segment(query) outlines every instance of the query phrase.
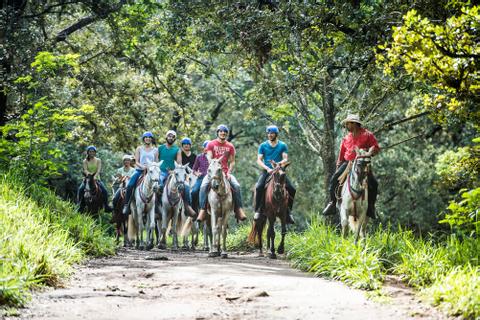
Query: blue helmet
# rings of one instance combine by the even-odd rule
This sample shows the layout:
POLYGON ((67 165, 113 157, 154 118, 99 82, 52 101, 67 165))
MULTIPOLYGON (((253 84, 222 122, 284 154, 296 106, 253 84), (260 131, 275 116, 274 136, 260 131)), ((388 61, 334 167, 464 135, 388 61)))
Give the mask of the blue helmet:
POLYGON ((143 139, 147 137, 149 137, 153 139, 154 137, 153 133, 149 131, 145 132, 144 132, 142 136, 142 140, 143 139))
POLYGON ((187 144, 191 145, 192 143, 191 139, 186 137, 185 139, 184 137, 181 141, 181 145, 183 145, 187 144))
POLYGON ((219 132, 217 131, 222 131, 229 132, 229 130, 227 126, 223 124, 222 124, 218 126, 216 130, 217 134, 219 132))
POLYGON ((210 141, 209 140, 205 140, 203 143, 203 148, 206 148, 208 144, 210 141))
POLYGON ((87 152, 91 150, 95 151, 96 153, 97 151, 96 147, 92 145, 93 146, 88 146, 86 149, 87 152))
POLYGON ((274 133, 278 134, 279 132, 279 131, 278 127, 274 125, 271 125, 266 128, 266 133, 274 133))

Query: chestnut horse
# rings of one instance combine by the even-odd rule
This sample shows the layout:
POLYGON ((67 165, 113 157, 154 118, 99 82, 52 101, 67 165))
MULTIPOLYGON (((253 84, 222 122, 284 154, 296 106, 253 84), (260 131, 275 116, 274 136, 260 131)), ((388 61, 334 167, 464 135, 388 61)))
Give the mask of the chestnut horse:
POLYGON ((288 203, 289 195, 286 186, 286 175, 284 168, 289 165, 289 163, 285 164, 283 168, 278 164, 272 161, 274 167, 272 172, 270 174, 265 185, 265 202, 264 211, 258 220, 253 223, 252 229, 247 240, 251 243, 258 243, 260 251, 259 255, 263 257, 263 249, 262 236, 264 228, 268 219, 269 224, 267 232, 267 247, 270 251, 268 256, 272 259, 276 258, 274 241, 275 239, 275 232, 274 227, 276 219, 279 218, 281 225, 281 241, 277 251, 280 255, 284 253, 284 241, 286 233, 286 219, 288 212, 288 203))

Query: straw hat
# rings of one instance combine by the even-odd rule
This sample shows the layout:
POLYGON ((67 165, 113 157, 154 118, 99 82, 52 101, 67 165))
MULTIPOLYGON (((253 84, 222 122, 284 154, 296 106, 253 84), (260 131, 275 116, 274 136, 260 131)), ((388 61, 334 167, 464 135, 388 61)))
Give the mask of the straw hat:
POLYGON ((348 114, 348 116, 342 122, 342 124, 344 124, 348 122, 354 122, 359 124, 362 125, 362 123, 358 114, 348 114))

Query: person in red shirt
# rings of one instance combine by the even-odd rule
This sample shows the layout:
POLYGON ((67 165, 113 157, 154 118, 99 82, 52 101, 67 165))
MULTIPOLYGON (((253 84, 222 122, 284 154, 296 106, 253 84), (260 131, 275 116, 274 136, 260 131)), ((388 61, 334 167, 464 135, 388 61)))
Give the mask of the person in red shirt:
MULTIPOLYGON (((222 162, 222 168, 230 183, 233 192, 233 196, 235 216, 238 220, 242 221, 246 219, 246 216, 242 208, 242 201, 240 185, 235 177, 231 173, 233 172, 235 163, 235 149, 232 143, 228 142, 227 139, 229 130, 228 127, 222 124, 218 126, 216 131, 217 135, 216 139, 209 142, 207 146, 207 159, 220 159, 226 152, 229 157, 223 157, 222 162)), ((207 189, 210 182, 208 175, 203 180, 200 189, 200 211, 197 220, 200 221, 204 220, 206 212, 207 196, 207 189)))
MULTIPOLYGON (((356 156, 355 148, 368 150, 366 156, 375 156, 380 150, 378 143, 373 133, 362 127, 362 122, 357 114, 350 114, 342 122, 346 127, 349 132, 342 140, 339 155, 336 166, 336 171, 330 180, 329 188, 330 200, 323 212, 324 215, 334 215, 336 212, 336 198, 335 191, 338 185, 338 179, 347 167, 349 161, 353 161, 356 156)), ((368 205, 367 216, 375 219, 375 203, 377 195, 378 183, 371 171, 368 176, 368 205)))

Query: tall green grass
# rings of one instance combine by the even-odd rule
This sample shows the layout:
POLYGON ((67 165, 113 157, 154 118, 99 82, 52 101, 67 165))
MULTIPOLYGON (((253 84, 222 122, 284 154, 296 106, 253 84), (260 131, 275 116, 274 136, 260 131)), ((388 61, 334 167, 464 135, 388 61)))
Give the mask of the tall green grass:
POLYGON ((8 174, 0 177, 0 305, 22 306, 29 297, 29 289, 39 285, 45 285, 56 286, 61 284, 62 280, 71 273, 73 264, 82 261, 86 255, 98 256, 115 253, 113 239, 105 235, 104 231, 97 225, 93 219, 77 213, 72 204, 60 200, 50 191, 44 188, 32 185, 26 187, 20 179, 8 174))
MULTIPOLYGON (((388 227, 378 227, 356 246, 352 237, 342 238, 336 228, 314 221, 303 233, 288 233, 286 240, 287 257, 294 267, 324 277, 342 281, 353 287, 371 290, 380 288, 386 275, 397 275, 407 284, 425 294, 433 304, 438 305, 449 313, 467 318, 475 318, 480 316, 479 260, 480 242, 477 238, 466 238, 460 239, 453 235, 441 238, 433 236, 426 238, 418 237, 408 230, 393 231, 388 227)), ((240 229, 231 239, 230 248, 245 247, 246 230, 240 229)))

